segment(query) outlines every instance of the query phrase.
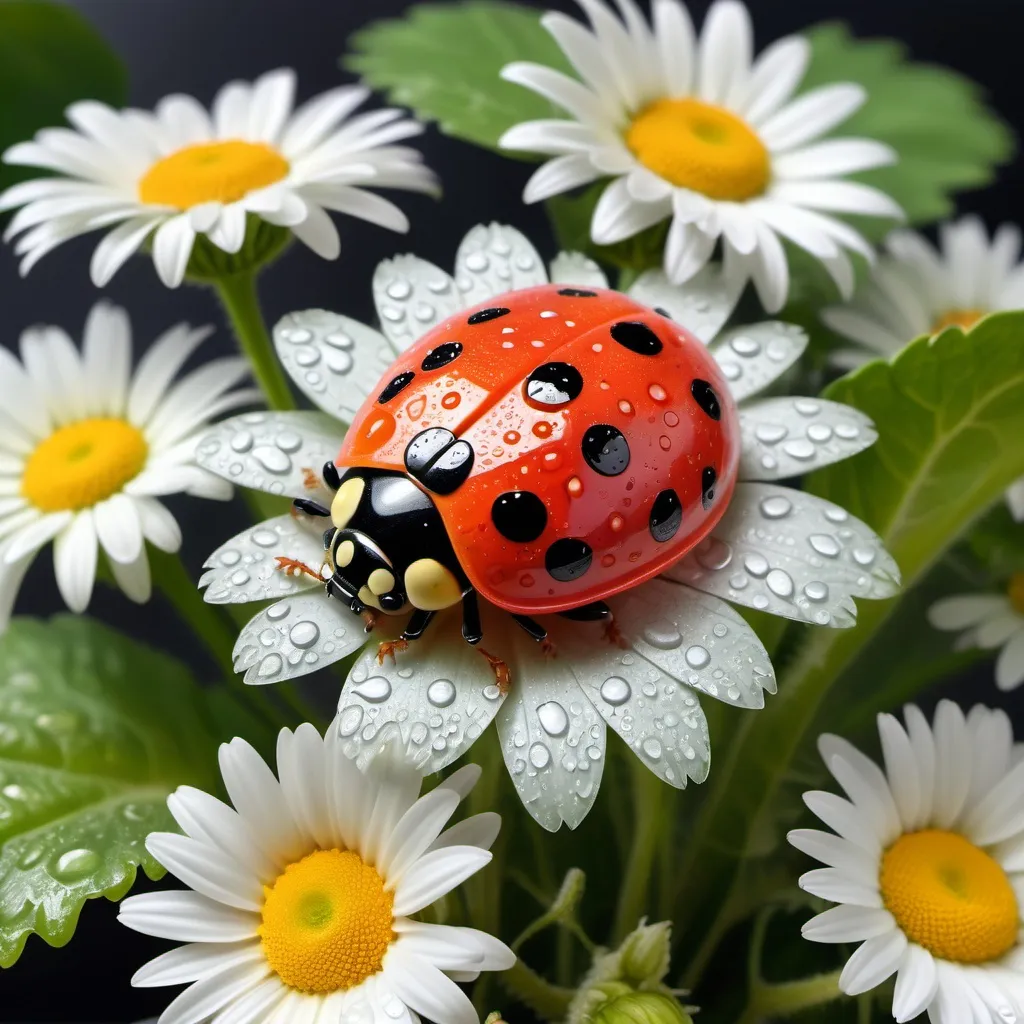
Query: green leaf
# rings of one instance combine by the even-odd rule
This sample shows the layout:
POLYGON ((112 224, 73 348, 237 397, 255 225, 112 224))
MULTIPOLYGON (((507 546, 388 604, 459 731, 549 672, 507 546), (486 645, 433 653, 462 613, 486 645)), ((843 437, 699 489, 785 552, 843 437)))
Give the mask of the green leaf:
MULTIPOLYGON (((808 487, 873 525, 900 566, 909 590, 986 508, 1002 498, 1003 490, 1024 468, 1024 311, 990 316, 966 335, 957 328, 914 342, 890 363, 876 361, 827 388, 826 397, 861 409, 874 419, 880 435, 876 445, 854 458, 812 475, 808 487)), ((798 754, 814 740, 809 732, 830 690, 842 676, 859 684, 861 653, 898 607, 898 602, 860 602, 858 626, 850 630, 806 629, 803 644, 781 674, 778 693, 762 711, 743 715, 706 787, 706 797, 678 871, 686 886, 674 920, 692 963, 685 983, 694 983, 707 960, 716 930, 715 919, 735 888, 747 857, 753 852, 754 830, 770 816, 780 789, 798 754)))
MULTIPOLYGON (((904 47, 893 40, 855 40, 842 24, 828 23, 813 27, 807 34, 812 44, 812 58, 801 91, 835 82, 849 81, 864 85, 869 98, 862 108, 836 128, 835 135, 865 137, 890 144, 900 155, 900 163, 853 176, 890 194, 903 207, 911 224, 929 223, 954 213, 953 191, 979 187, 993 180, 995 166, 1010 160, 1016 148, 1011 130, 984 104, 982 90, 966 77, 946 68, 908 61, 904 47)), ((859 218, 861 228, 877 240, 892 227, 890 221, 859 218)))
POLYGON ((164 872, 143 847, 148 832, 175 827, 166 808, 166 796, 180 783, 211 787, 216 763, 203 695, 183 665, 88 619, 62 616, 46 622, 16 618, 0 643, 0 966, 10 966, 19 956, 29 934, 36 932, 49 944, 60 947, 72 937, 84 900, 101 896, 119 900, 133 884, 138 865, 153 879, 164 872))
POLYGON ((529 90, 499 78, 501 67, 516 60, 534 61, 561 70, 570 70, 561 51, 540 23, 540 12, 518 4, 491 0, 472 0, 456 3, 421 4, 411 7, 402 18, 378 22, 355 34, 350 41, 353 52, 343 60, 343 66, 363 77, 372 86, 386 93, 390 102, 411 108, 419 119, 437 122, 442 132, 490 149, 497 149, 497 141, 506 129, 522 121, 555 116, 556 108, 529 90))
MULTIPOLYGON (((30 139, 38 129, 63 124, 65 108, 76 100, 95 99, 117 107, 125 103, 127 88, 126 72, 118 57, 80 14, 71 5, 40 0, 8 0, 0 5, 0 152, 18 142, 30 139)), ((0 189, 36 172, 0 164, 0 189)))

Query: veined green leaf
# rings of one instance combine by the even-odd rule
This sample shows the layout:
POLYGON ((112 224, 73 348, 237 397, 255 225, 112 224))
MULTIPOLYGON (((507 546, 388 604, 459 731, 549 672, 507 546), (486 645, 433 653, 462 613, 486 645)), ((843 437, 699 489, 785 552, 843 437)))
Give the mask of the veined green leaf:
POLYGON ((402 18, 378 22, 355 34, 350 41, 353 52, 342 60, 345 67, 361 75, 371 86, 385 92, 391 102, 411 108, 421 120, 436 121, 442 132, 494 150, 504 130, 519 122, 558 115, 555 108, 531 91, 499 78, 501 67, 516 60, 535 61, 564 71, 569 67, 558 46, 540 24, 541 11, 501 0, 470 0, 466 2, 421 4, 411 8, 402 18))
MULTIPOLYGON (((990 316, 966 335, 957 328, 914 342, 890 363, 876 361, 827 388, 826 397, 857 407, 873 418, 880 435, 876 445, 851 459, 812 475, 808 487, 873 525, 900 566, 906 587, 911 588, 977 517, 1001 497, 1006 486, 1024 470, 1024 311, 990 316)), ((759 823, 763 824, 796 753, 813 738, 807 735, 834 682, 842 675, 857 680, 858 659, 898 605, 893 601, 860 603, 858 624, 853 630, 808 630, 802 647, 780 676, 778 693, 761 712, 744 714, 710 779, 707 794, 678 874, 686 888, 675 921, 692 967, 687 982, 695 981, 710 951, 706 936, 716 934, 712 923, 735 886, 759 823)))
MULTIPOLYGON (((94 99, 118 106, 125 102, 127 82, 125 70, 117 56, 81 15, 69 4, 34 0, 30 2, 0 2, 0 152, 17 142, 30 139, 38 129, 63 124, 65 107, 78 100, 94 99)), ((35 171, 0 164, 0 190, 35 171)))
POLYGON ((153 879, 164 872, 143 847, 149 831, 174 827, 164 801, 178 784, 212 785, 216 762, 203 696, 184 666, 91 620, 62 615, 47 622, 16 618, 0 643, 0 966, 9 966, 18 958, 29 934, 36 932, 53 946, 64 945, 73 934, 84 900, 101 896, 119 900, 132 885, 139 865, 153 879))
MULTIPOLYGON (((1010 159, 1015 147, 1012 131, 984 104, 980 87, 951 69, 909 61, 903 46, 895 41, 854 39, 843 24, 827 23, 812 28, 807 34, 812 44, 812 57, 801 91, 830 83, 846 81, 862 84, 869 96, 862 108, 836 128, 834 135, 870 138, 890 144, 901 156, 898 164, 854 176, 887 192, 903 207, 911 224, 930 222, 952 214, 955 205, 950 194, 958 189, 977 187, 992 180, 995 166, 1010 159)), ((860 226, 877 240, 893 225, 888 221, 868 221, 860 217, 860 226)))

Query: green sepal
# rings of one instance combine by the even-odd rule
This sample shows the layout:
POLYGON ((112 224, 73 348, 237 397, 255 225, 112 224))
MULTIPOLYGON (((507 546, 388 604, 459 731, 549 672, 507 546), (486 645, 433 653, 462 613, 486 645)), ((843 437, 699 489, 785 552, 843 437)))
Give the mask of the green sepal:
POLYGON ((182 782, 209 788, 215 783, 214 741, 202 694, 183 665, 92 620, 64 615, 49 620, 15 619, 0 643, 0 966, 9 966, 17 960, 29 935, 36 932, 51 946, 63 946, 72 936, 85 900, 101 896, 118 901, 133 884, 139 866, 153 880, 164 871, 143 846, 150 831, 175 828, 166 806, 166 796, 182 782))
POLYGON ((282 254, 292 240, 292 233, 285 227, 271 224, 254 214, 247 214, 245 236, 240 250, 236 253, 225 252, 204 234, 197 233, 186 270, 186 278, 194 282, 207 284, 240 274, 253 273, 270 264, 282 254))

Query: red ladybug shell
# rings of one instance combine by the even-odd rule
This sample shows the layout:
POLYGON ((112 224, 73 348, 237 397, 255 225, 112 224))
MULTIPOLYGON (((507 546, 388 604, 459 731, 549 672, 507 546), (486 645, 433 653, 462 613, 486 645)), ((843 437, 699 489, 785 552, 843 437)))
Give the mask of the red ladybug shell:
POLYGON ((467 443, 435 457, 438 467, 462 461, 438 493, 429 486, 429 474, 409 473, 436 503, 462 568, 479 594, 498 606, 519 613, 559 612, 610 596, 651 577, 677 561, 710 531, 725 511, 735 483, 739 451, 739 423, 727 382, 703 344, 672 320, 614 291, 548 285, 502 294, 439 325, 399 356, 355 417, 337 460, 337 466, 407 470, 425 464, 412 453, 426 446, 428 463, 444 430, 467 443))

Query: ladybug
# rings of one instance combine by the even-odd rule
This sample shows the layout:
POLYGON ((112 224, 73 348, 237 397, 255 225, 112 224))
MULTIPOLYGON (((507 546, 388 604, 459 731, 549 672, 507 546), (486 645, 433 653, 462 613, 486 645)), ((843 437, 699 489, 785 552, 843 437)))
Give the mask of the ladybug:
MULTIPOLYGON (((614 625, 605 599, 656 575, 685 555, 710 532, 725 511, 735 483, 741 442, 737 412, 726 381, 706 346, 667 316, 614 291, 552 284, 505 293, 440 324, 399 356, 354 418, 337 458, 323 468, 325 481, 336 492, 330 509, 304 498, 296 501, 300 510, 332 520, 325 534, 327 590, 365 618, 371 630, 378 614, 413 612, 400 639, 380 645, 380 660, 421 636, 436 612, 462 602, 463 637, 474 646, 482 640, 477 595, 506 610, 536 639, 547 644, 546 630, 531 616, 553 613, 580 620, 605 620, 614 639, 614 625)), ((509 670, 483 650, 505 687, 509 670)))

